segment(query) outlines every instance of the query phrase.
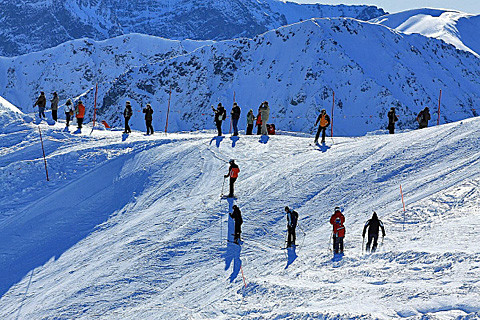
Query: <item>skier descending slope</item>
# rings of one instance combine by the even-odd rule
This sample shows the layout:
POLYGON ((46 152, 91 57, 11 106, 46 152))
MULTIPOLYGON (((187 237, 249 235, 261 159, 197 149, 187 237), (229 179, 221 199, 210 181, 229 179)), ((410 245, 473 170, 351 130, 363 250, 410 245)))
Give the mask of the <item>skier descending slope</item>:
POLYGON ((219 103, 216 110, 212 105, 212 109, 215 114, 215 121, 218 133, 218 136, 222 136, 222 121, 226 119, 226 111, 222 105, 223 104, 219 103))
POLYGON ((237 205, 233 205, 233 212, 229 213, 230 217, 234 220, 235 224, 234 225, 234 243, 239 244, 239 242, 241 235, 241 226, 243 223, 241 212, 237 205))
POLYGON ((322 109, 320 114, 317 119, 315 123, 316 127, 318 123, 320 124, 318 128, 314 142, 316 144, 318 143, 318 139, 320 135, 320 132, 322 132, 322 138, 321 143, 324 144, 325 142, 326 134, 326 130, 327 128, 330 124, 330 117, 326 114, 326 110, 322 109))
POLYGON ((230 188, 228 198, 234 198, 234 184, 236 181, 238 177, 240 170, 238 166, 232 158, 229 162, 230 165, 228 174, 223 177, 226 178, 230 177, 230 188))
POLYGON ((374 212, 371 219, 368 220, 365 225, 363 230, 362 237, 365 238, 365 236, 367 228, 368 228, 368 241, 366 247, 366 251, 369 252, 370 250, 370 246, 372 243, 372 239, 373 241, 373 245, 371 251, 375 253, 378 243, 379 230, 381 227, 382 231, 382 237, 385 237, 385 231, 384 226, 381 220, 379 220, 377 215, 376 212, 374 212))
POLYGON ((293 246, 291 245, 295 246, 296 236, 296 229, 298 218, 298 214, 296 211, 292 210, 287 206, 286 205, 285 210, 287 217, 287 248, 293 246))
POLYGON ((343 254, 344 245, 343 242, 345 235, 345 228, 344 226, 345 218, 341 211, 339 207, 335 207, 335 213, 331 216, 330 221, 330 222, 333 226, 333 246, 334 254, 343 254))

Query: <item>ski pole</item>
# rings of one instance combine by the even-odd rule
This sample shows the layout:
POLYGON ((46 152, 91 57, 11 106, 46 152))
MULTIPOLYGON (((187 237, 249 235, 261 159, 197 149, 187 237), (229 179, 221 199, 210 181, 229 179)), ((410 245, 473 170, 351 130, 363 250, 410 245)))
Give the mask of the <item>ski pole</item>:
POLYGON ((222 185, 222 189, 221 196, 225 195, 224 194, 224 186, 226 178, 224 176, 223 184, 222 185))
POLYGON ((362 256, 364 253, 364 242, 365 238, 363 235, 362 248, 362 256))

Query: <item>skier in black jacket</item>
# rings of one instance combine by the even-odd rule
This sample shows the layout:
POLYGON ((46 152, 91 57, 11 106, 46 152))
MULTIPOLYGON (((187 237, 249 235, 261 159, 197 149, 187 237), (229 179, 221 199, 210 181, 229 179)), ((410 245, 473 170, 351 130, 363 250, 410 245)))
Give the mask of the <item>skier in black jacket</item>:
POLYGON ((236 102, 235 102, 231 111, 232 123, 232 124, 234 131, 233 136, 238 136, 238 122, 240 118, 241 110, 241 109, 236 102))
POLYGON ((428 106, 427 108, 426 106, 418 115, 416 119, 419 124, 419 129, 426 128, 428 127, 428 122, 431 118, 431 117, 428 106))
POLYGON ((147 103, 146 108, 143 109, 143 113, 145 113, 145 119, 147 131, 147 135, 155 133, 152 125, 153 115, 154 112, 149 103, 148 105, 147 103))
POLYGON ((223 104, 219 103, 217 109, 214 109, 213 105, 212 108, 213 112, 214 110, 215 116, 215 121, 218 132, 218 136, 222 136, 222 121, 226 119, 226 111, 222 105, 223 104))
POLYGON ((398 118, 395 113, 395 109, 396 108, 392 107, 391 108, 387 115, 388 117, 389 122, 388 125, 388 129, 390 134, 394 134, 395 126, 395 122, 399 121, 398 120, 398 118))
POLYGON ((287 248, 292 246, 293 245, 295 246, 296 235, 296 231, 295 231, 297 224, 298 218, 298 214, 296 211, 292 210, 287 206, 286 205, 285 210, 285 211, 287 215, 287 248))
POLYGON ((373 245, 371 251, 375 253, 378 243, 379 230, 381 227, 382 231, 382 237, 385 237, 385 231, 384 226, 381 220, 379 220, 377 214, 374 212, 371 219, 367 221, 364 227, 362 237, 365 238, 365 236, 367 228, 368 228, 368 241, 366 245, 366 251, 369 252, 370 250, 370 246, 372 243, 372 239, 373 241, 373 245))
POLYGON ((230 217, 235 221, 234 234, 234 243, 239 244, 238 241, 240 240, 241 232, 241 226, 243 223, 241 212, 237 205, 233 205, 233 212, 228 214, 230 215, 230 217))
POLYGON ((132 132, 131 131, 129 124, 129 121, 132 116, 133 116, 133 112, 132 107, 130 101, 127 101, 126 104, 123 114, 123 115, 125 119, 125 129, 123 133, 127 134, 132 132))

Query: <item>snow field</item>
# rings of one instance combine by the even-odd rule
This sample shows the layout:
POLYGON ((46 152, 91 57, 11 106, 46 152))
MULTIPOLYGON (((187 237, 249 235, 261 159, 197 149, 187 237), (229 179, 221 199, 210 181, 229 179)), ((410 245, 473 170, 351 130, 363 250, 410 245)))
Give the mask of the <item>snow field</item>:
POLYGON ((328 138, 326 147, 311 147, 312 138, 278 135, 266 139, 253 136, 214 138, 211 132, 145 135, 136 131, 126 138, 116 131, 95 131, 91 136, 88 125, 80 136, 62 132, 62 124, 49 126, 42 123, 52 182, 45 185, 36 127, 27 123, 22 130, 3 137, 11 146, 2 149, 0 182, 9 192, 2 196, 0 223, 0 270, 7 270, 0 284, 0 319, 21 319, 138 319, 270 319, 345 318, 354 319, 387 318, 430 319, 480 316, 478 233, 479 197, 479 117, 461 122, 393 135, 379 135, 351 138, 328 138), (387 236, 376 254, 362 255, 361 228, 374 209, 386 225, 387 236), (343 207, 346 218, 346 255, 341 261, 332 261, 329 246, 331 230, 328 219, 337 205, 343 207), (237 201, 218 199, 229 158, 236 158, 241 170, 236 187, 237 201), (283 251, 286 220, 283 209, 286 204, 300 213, 296 250, 283 251), (233 231, 233 224, 227 213, 235 202, 243 212, 243 243, 241 247, 226 241, 233 231), (405 223, 399 189, 402 183, 407 209, 405 223), (17 165, 21 174, 10 178, 17 165), (244 289, 242 271, 248 285, 244 289), (15 194, 22 189, 29 190, 24 194, 15 194))

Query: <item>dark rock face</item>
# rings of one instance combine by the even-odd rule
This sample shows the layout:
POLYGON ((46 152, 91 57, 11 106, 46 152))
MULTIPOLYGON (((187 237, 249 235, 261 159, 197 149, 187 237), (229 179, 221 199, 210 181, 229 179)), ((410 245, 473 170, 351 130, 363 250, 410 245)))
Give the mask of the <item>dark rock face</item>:
POLYGON ((0 0, 0 55, 11 56, 37 51, 56 46, 66 41, 86 37, 97 40, 101 40, 128 33, 141 33, 173 39, 225 40, 240 37, 252 37, 272 29, 285 25, 316 17, 349 17, 365 20, 373 19, 386 13, 382 9, 366 6, 350 6, 302 5, 271 0, 256 1, 252 0, 134 0, 130 1, 108 0, 54 0, 50 1, 36 0, 29 1, 19 0, 0 0))

